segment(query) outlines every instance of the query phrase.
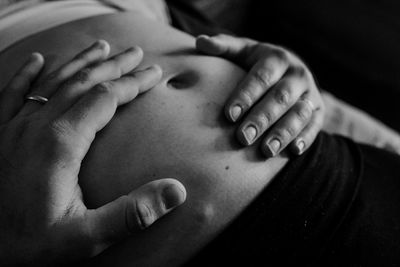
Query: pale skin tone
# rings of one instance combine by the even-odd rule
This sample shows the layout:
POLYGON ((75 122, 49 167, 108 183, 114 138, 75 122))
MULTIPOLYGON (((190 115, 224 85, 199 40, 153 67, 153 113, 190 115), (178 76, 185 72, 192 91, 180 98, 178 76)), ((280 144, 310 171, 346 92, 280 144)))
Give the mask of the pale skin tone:
MULTIPOLYGON (((113 152, 104 147, 105 143, 114 146, 119 144, 114 141, 120 141, 125 140, 128 136, 120 136, 117 130, 121 124, 127 126, 127 122, 123 118, 128 114, 139 116, 137 121, 133 118, 133 123, 139 129, 150 126, 145 114, 156 110, 154 105, 163 99, 168 103, 174 101, 171 94, 162 96, 162 92, 168 92, 163 89, 163 77, 155 87, 155 92, 151 94, 145 94, 138 103, 137 105, 129 105, 112 124, 99 140, 88 159, 85 170, 82 175, 87 178, 91 176, 92 178, 85 182, 86 191, 89 192, 87 197, 92 206, 98 206, 99 203, 104 203, 105 198, 111 200, 116 198, 124 191, 128 188, 136 188, 147 180, 146 173, 151 169, 156 172, 156 177, 165 177, 161 173, 172 173, 171 177, 179 177, 184 184, 189 186, 192 196, 191 200, 177 216, 170 217, 163 223, 150 232, 149 236, 138 234, 142 237, 138 239, 137 243, 140 244, 144 238, 154 244, 153 250, 164 253, 169 253, 165 249, 166 244, 159 243, 156 239, 161 240, 166 237, 165 233, 168 232, 174 234, 176 240, 171 240, 177 247, 180 238, 187 236, 188 224, 190 224, 196 229, 198 237, 195 232, 189 240, 187 248, 183 249, 181 254, 178 258, 173 260, 175 263, 181 261, 190 255, 214 235, 216 231, 231 220, 237 212, 243 208, 252 198, 276 173, 285 163, 287 159, 277 158, 270 162, 265 164, 255 164, 251 175, 246 178, 246 170, 250 168, 249 163, 241 164, 242 157, 247 155, 251 158, 255 157, 254 149, 246 149, 230 157, 228 152, 223 154, 234 173, 230 175, 232 185, 226 186, 216 178, 224 174, 214 169, 217 165, 212 164, 207 166, 206 162, 219 162, 220 156, 216 153, 214 157, 211 153, 203 166, 207 169, 199 169, 199 160, 192 161, 190 157, 193 157, 193 152, 203 150, 206 156, 209 150, 204 150, 207 140, 206 138, 214 136, 217 132, 229 136, 228 131, 215 129, 213 132, 206 132, 202 133, 196 129, 196 124, 192 128, 201 138, 194 144, 189 138, 188 143, 189 147, 180 147, 182 155, 178 157, 185 158, 188 165, 193 164, 197 165, 188 169, 178 165, 174 167, 181 170, 175 170, 165 166, 170 163, 175 164, 175 159, 171 155, 176 148, 172 148, 166 147, 162 141, 157 141, 161 144, 156 145, 161 149, 158 153, 153 155, 152 148, 155 152, 154 144, 148 143, 150 136, 142 138, 136 145, 135 140, 130 140, 131 144, 126 144, 126 148, 137 146, 139 154, 141 151, 154 156, 148 161, 144 161, 152 164, 149 170, 134 158, 131 159, 129 166, 136 166, 139 168, 134 172, 138 176, 134 180, 129 177, 122 178, 118 173, 121 168, 114 164, 130 158, 130 152, 133 150, 127 150, 125 154, 121 151, 122 158, 116 155, 114 163, 110 162, 109 168, 112 172, 108 177, 113 176, 112 184, 117 185, 127 183, 122 188, 107 185, 107 173, 100 173, 96 178, 92 174, 99 171, 98 167, 105 165, 107 166, 107 162, 103 162, 102 155, 112 157, 113 152), (214 197, 213 195, 222 189, 233 192, 241 188, 242 193, 238 193, 232 198, 222 200, 221 197, 214 197), (200 176, 198 182, 191 178, 187 179, 183 177, 187 174, 200 176), (216 218, 209 221, 209 216, 213 217, 218 213, 225 218, 221 221, 216 218), (96 190, 104 186, 109 189, 100 191, 96 190), (209 224, 208 230, 204 229, 202 224, 209 224), (93 166, 98 166, 94 173, 92 169, 93 166), (96 151, 101 151, 105 148, 104 153, 96 153, 96 151), (247 181, 252 181, 252 185, 247 185, 247 181), (207 192, 211 193, 209 197, 205 195, 207 192), (224 210, 225 216, 219 213, 224 210), (193 225, 193 219, 198 224, 193 225), (227 209, 226 205, 233 206, 227 209), (217 201, 222 204, 216 205, 217 201), (193 174, 189 169, 194 170, 193 174), (195 186, 199 181, 200 185, 195 186), (96 184, 91 184, 93 180, 96 184)), ((314 120, 312 115, 319 106, 318 102, 314 104, 312 98, 308 99, 303 96, 313 96, 309 88, 317 89, 311 78, 307 76, 298 75, 298 73, 286 73, 289 68, 298 69, 299 62, 294 60, 295 57, 276 59, 276 54, 281 54, 281 50, 271 46, 267 46, 263 44, 257 46, 254 41, 250 41, 257 52, 261 51, 261 58, 260 63, 254 58, 248 61, 243 61, 241 65, 245 68, 249 70, 254 66, 263 69, 270 64, 272 69, 278 68, 277 73, 273 75, 273 80, 270 85, 261 81, 261 84, 254 82, 253 74, 255 70, 250 72, 248 78, 244 78, 244 85, 238 87, 235 93, 231 93, 232 97, 229 100, 225 98, 223 92, 235 88, 234 80, 241 77, 242 73, 237 69, 230 65, 224 62, 215 60, 215 64, 220 65, 221 69, 227 68, 237 74, 232 76, 236 79, 230 78, 233 82, 226 84, 221 92, 211 98, 218 103, 226 102, 226 114, 231 121, 240 122, 237 133, 237 135, 243 144, 248 145, 252 144, 258 139, 262 140, 260 144, 261 151, 268 156, 272 156, 277 154, 283 150, 285 146, 291 143, 298 147, 295 137, 299 136, 302 140, 306 141, 303 147, 299 149, 294 148, 294 153, 300 153, 310 145, 315 136, 312 131, 308 133, 304 131, 307 125, 312 125, 314 120), (297 87, 296 85, 299 81, 310 86, 299 86, 299 92, 290 97, 288 102, 274 102, 276 94, 268 94, 269 88, 275 88, 271 85, 278 83, 282 80, 296 81, 289 87, 279 85, 277 90, 271 90, 275 92, 282 90, 289 90, 290 94, 297 87), (243 142, 243 137, 244 127, 249 123, 253 123, 257 130, 256 137, 248 143, 243 142), (280 148, 274 153, 269 153, 266 144, 272 137, 276 137, 280 138, 280 148), (270 117, 272 121, 276 122, 272 128, 275 132, 271 131, 264 135, 269 125, 262 124, 257 118, 266 117, 267 113, 270 117), (233 118, 229 108, 238 104, 243 104, 241 113, 238 118, 233 118), (253 97, 250 103, 240 96, 250 95, 244 91, 249 91, 253 97), (293 136, 285 135, 285 126, 294 129, 289 131, 293 136), (277 62, 279 66, 274 66, 277 62), (261 100, 257 105, 257 100, 261 100), (282 117, 282 121, 277 119, 282 117), (271 104, 271 107, 265 103, 271 104), (286 109, 290 111, 285 113, 286 109), (272 115, 271 111, 275 111, 272 115), (303 112, 305 116, 301 115, 303 112)), ((216 42, 208 40, 200 41, 203 37, 198 39, 198 47, 200 51, 211 54, 215 54, 231 58, 238 57, 248 50, 243 50, 247 45, 248 40, 240 39, 230 39, 224 40, 228 37, 217 37, 216 42), (202 47, 201 42, 208 43, 209 47, 202 47), (231 50, 236 47, 240 49, 231 50), (235 53, 225 53, 233 51, 235 53)), ((92 68, 86 69, 78 75, 79 78, 92 86, 103 81, 96 79, 101 75, 96 75, 92 68)), ((176 122, 169 116, 169 124, 177 123, 177 133, 181 132, 185 133, 189 128, 178 126, 183 123, 183 125, 187 122, 179 121, 179 113, 176 122)), ((142 258, 137 256, 134 261, 140 262, 146 260, 155 263, 158 259, 149 255, 142 258)), ((180 96, 188 97, 186 101, 193 101, 190 95, 192 90, 187 90, 181 93, 176 95, 175 99, 180 96)), ((163 136, 165 140, 171 141, 174 133, 164 129, 163 136)), ((42 87, 37 93, 47 96, 49 92, 46 87, 42 87)), ((186 37, 179 36, 178 40, 184 39, 184 49, 191 40, 186 37)), ((135 129, 128 128, 124 131, 131 134, 130 136, 135 136, 135 129)), ((174 69, 165 65, 166 72, 165 77, 174 69)), ((204 62, 206 64, 207 57, 199 58, 195 62, 204 62)), ((118 40, 124 44, 123 37, 113 39, 110 35, 110 40, 118 40)), ((189 120, 192 116, 190 110, 186 110, 189 112, 185 117, 189 120)), ((137 32, 129 36, 141 36, 141 32, 137 32)), ((146 43, 142 46, 151 50, 151 44, 146 45, 146 43)), ((155 120, 162 119, 161 114, 156 115, 155 120)), ((201 103, 203 98, 200 94, 197 102, 201 103)), ((218 78, 223 80, 230 76, 219 76, 218 78)), ((205 88, 201 82, 197 90, 205 88)), ((149 65, 149 60, 144 60, 144 66, 149 65)), ((177 137, 178 145, 180 145, 179 141, 185 136, 177 137)), ((131 167, 127 167, 126 172, 131 173, 131 167)), ((66 97, 70 94, 60 93, 62 96, 66 97)), ((143 246, 138 249, 145 249, 149 246, 143 246)), ((68 49, 75 48, 72 43, 68 49)), ((28 106, 25 110, 29 112, 31 108, 28 106)), ((60 103, 57 109, 65 105, 60 103)), ((195 75, 197 71, 205 72, 201 69, 195 71, 195 75)), ((145 253, 138 251, 139 254, 146 255, 145 253)), ((173 248, 174 244, 171 243, 169 247, 173 248)), ((136 27, 130 27, 134 32, 136 27)), ((187 64, 183 61, 182 67, 187 64)), ((132 257, 135 257, 135 253, 132 253, 132 257)), ((209 86, 214 86, 211 82, 209 86)), ((219 88, 216 84, 214 88, 219 88)), ((153 126, 161 125, 157 123, 153 126)), ((60 53, 62 55, 69 53, 60 53)), ((209 114, 214 116, 213 112, 209 114)), ((221 140, 223 144, 226 141, 221 140)), ((192 60, 189 58, 188 63, 192 60)), ((153 45, 157 44, 155 41, 153 45)), ((147 135, 150 133, 146 131, 147 135)))

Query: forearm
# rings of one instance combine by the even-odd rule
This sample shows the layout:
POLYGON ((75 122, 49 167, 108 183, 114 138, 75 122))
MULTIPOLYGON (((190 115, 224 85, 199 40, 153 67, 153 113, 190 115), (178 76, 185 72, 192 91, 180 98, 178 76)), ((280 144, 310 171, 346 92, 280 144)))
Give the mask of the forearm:
POLYGON ((322 94, 326 107, 326 117, 323 129, 327 132, 346 136, 355 141, 375 146, 381 148, 400 153, 400 135, 395 131, 363 111, 346 103, 327 92, 323 92, 322 94))

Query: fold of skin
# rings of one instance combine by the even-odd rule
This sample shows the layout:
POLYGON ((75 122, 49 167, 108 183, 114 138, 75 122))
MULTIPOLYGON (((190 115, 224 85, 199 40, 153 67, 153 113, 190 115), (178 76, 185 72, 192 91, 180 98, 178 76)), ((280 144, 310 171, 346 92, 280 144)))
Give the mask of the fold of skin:
POLYGON ((158 63, 164 72, 162 81, 152 90, 120 109, 110 124, 98 134, 82 166, 80 181, 88 207, 97 207, 118 197, 149 181, 165 177, 177 178, 185 185, 188 195, 186 203, 148 229, 111 248, 97 258, 97 264, 116 266, 130 264, 137 266, 173 266, 182 264, 208 243, 230 223, 274 177, 289 160, 284 156, 266 160, 260 156, 258 147, 244 148, 238 145, 234 138, 234 126, 227 122, 223 115, 223 104, 244 74, 243 70, 223 59, 201 55, 194 50, 194 38, 167 26, 150 21, 135 13, 119 13, 90 18, 70 23, 35 35, 16 44, 0 55, 0 89, 32 51, 44 53, 48 66, 45 72, 52 70, 98 39, 104 39, 110 42, 113 54, 134 45, 140 45, 146 54, 140 68, 158 63))

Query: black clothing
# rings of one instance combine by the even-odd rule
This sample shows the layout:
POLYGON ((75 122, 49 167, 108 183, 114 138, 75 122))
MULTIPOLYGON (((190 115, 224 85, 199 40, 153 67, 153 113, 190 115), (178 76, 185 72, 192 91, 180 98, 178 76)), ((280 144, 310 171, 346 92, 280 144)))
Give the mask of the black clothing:
POLYGON ((395 109, 398 105, 400 90, 400 29, 400 1, 392 0, 350 0, 346 1, 324 0, 281 0, 277 1, 253 0, 252 15, 247 27, 246 36, 262 41, 274 43, 287 47, 299 54, 315 74, 321 87, 333 93, 338 97, 364 110, 393 128, 400 132, 400 120, 395 109))
POLYGON ((226 33, 233 34, 228 31, 220 27, 192 5, 190 1, 182 0, 167 0, 169 11, 172 21, 172 26, 192 35, 195 36, 202 34, 213 35, 220 33, 226 33))
MULTIPOLYGON (((189 266, 400 266, 400 171, 400 157, 387 151, 356 143, 343 137, 321 133, 311 148, 299 157, 293 158, 281 172, 236 220, 201 252, 186 264, 189 266)), ((394 16, 380 17, 376 14, 389 7, 382 4, 381 9, 369 10, 375 15, 369 24, 355 23, 354 19, 366 22, 366 8, 356 9, 361 3, 350 1, 347 6, 351 9, 338 10, 338 6, 348 2, 322 1, 302 2, 285 0, 281 1, 254 1, 259 5, 255 8, 253 34, 256 39, 282 44, 293 49, 301 54, 321 78, 322 85, 326 88, 341 88, 335 94, 368 110, 399 131, 400 121, 392 109, 400 98, 398 80, 390 79, 392 70, 400 69, 384 63, 390 61, 390 55, 399 49, 389 49, 399 43, 400 39, 390 38, 382 42, 373 38, 385 25, 394 20, 394 16), (339 18, 331 21, 324 11, 339 18), (353 55, 348 49, 350 45, 359 52, 353 55), (325 29, 321 29, 318 20, 324 22, 325 29), (260 27, 260 17, 267 26, 260 27), (368 49, 371 57, 364 57, 368 49), (358 10, 362 13, 352 18, 358 10), (379 24, 379 17, 386 23, 379 24), (375 103, 385 103, 384 107, 375 103), (308 11, 304 17, 301 12, 308 11)), ((222 31, 194 9, 181 9, 179 2, 171 0, 174 26, 192 34, 215 34, 222 31)), ((387 36, 393 28, 387 27, 380 35, 387 36)))
POLYGON ((231 225, 200 253, 188 263, 188 266, 343 266, 400 266, 400 174, 396 171, 400 164, 400 156, 372 147, 357 144, 345 138, 321 133, 312 147, 301 156, 294 158, 254 201, 231 225))
MULTIPOLYGON (((282 45, 300 55, 315 75, 321 88, 333 93, 338 97, 358 107, 379 119, 396 130, 400 132, 400 121, 394 109, 398 104, 400 97, 400 76, 398 75, 400 68, 400 1, 388 0, 357 0, 345 1, 323 0, 252 0, 248 8, 250 13, 243 22, 242 30, 239 34, 261 41, 282 45)), ((207 20, 205 15, 193 8, 182 9, 181 5, 190 6, 189 2, 199 2, 192 0, 167 0, 168 4, 181 10, 190 22, 182 27, 179 23, 173 25, 195 35, 202 33, 214 34, 222 30, 207 20), (207 29, 203 25, 212 26, 207 29), (202 19, 198 20, 200 15, 202 19)))

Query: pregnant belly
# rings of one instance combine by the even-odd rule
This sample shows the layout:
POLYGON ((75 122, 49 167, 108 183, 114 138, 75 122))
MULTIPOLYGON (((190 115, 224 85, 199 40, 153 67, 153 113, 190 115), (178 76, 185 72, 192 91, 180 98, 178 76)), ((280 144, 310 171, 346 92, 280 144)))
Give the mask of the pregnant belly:
POLYGON ((97 137, 82 166, 80 181, 88 207, 97 207, 151 180, 166 177, 178 178, 187 187, 188 197, 185 204, 149 229, 113 247, 98 257, 98 264, 124 265, 128 262, 139 265, 179 265, 203 247, 232 221, 270 181, 286 162, 286 158, 276 158, 266 161, 259 157, 257 148, 242 148, 237 145, 233 137, 234 128, 223 119, 222 108, 225 101, 243 75, 243 71, 231 63, 221 59, 196 54, 192 37, 168 27, 147 20, 135 13, 100 16, 75 22, 38 34, 19 43, 0 55, 0 62, 7 62, 7 66, 2 64, 0 70, 5 73, 0 79, 1 86, 23 61, 29 52, 39 51, 46 55, 49 70, 53 69, 98 38, 109 40, 115 52, 133 45, 139 45, 146 51, 143 66, 156 63, 163 67, 164 75, 162 82, 153 89, 119 110, 114 119, 97 137))

